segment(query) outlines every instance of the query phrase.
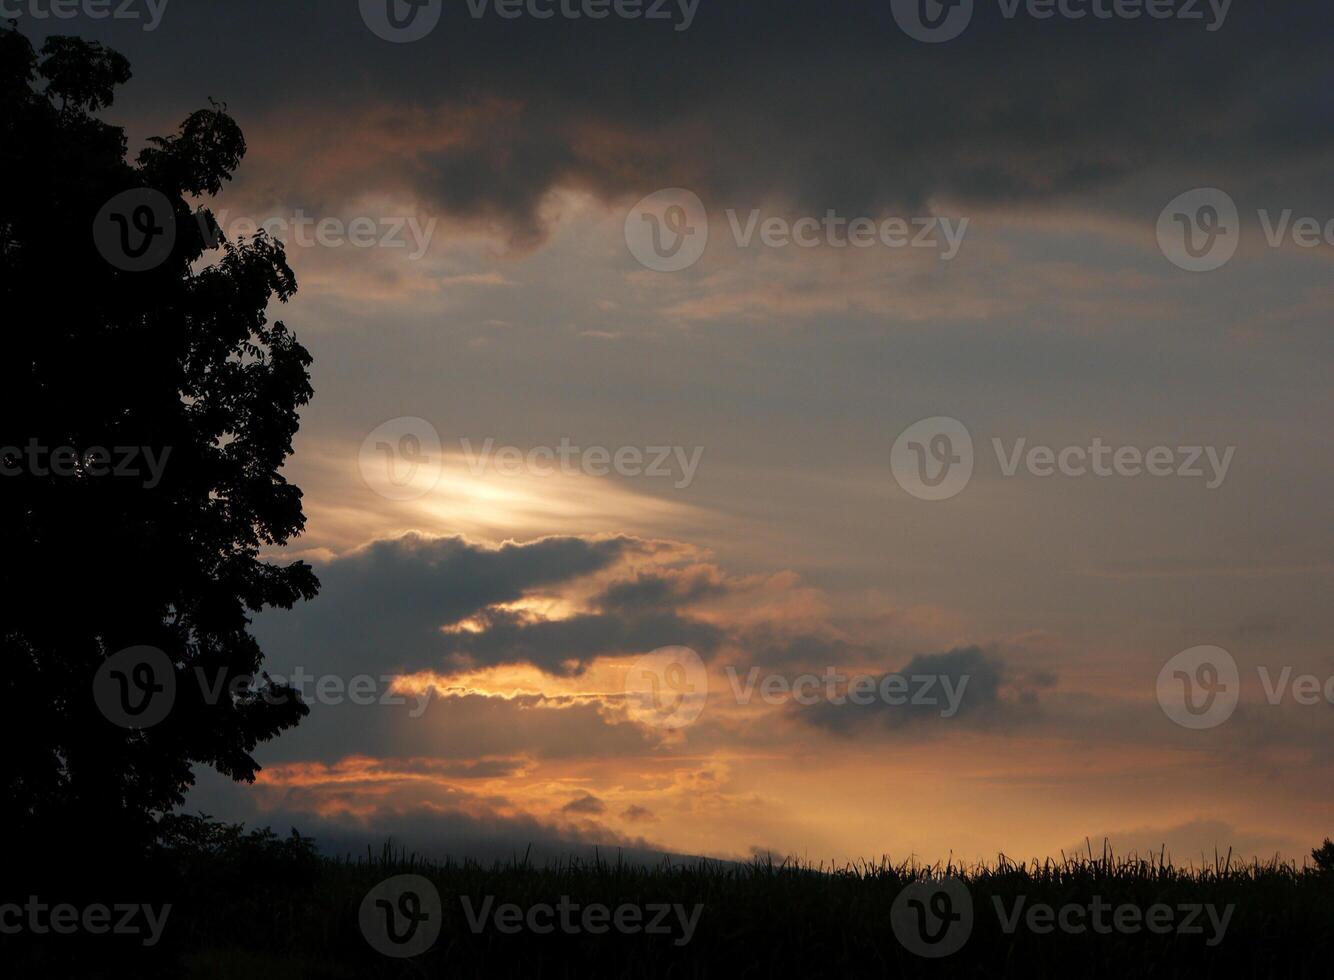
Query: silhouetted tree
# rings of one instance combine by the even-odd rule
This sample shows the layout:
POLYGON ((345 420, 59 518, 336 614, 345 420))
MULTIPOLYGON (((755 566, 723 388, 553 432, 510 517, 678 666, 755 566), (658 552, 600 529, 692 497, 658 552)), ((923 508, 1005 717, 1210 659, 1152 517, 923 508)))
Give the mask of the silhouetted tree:
POLYGON ((0 726, 0 824, 14 841, 58 838, 131 852, 152 837, 155 817, 181 803, 195 764, 209 765, 237 780, 254 780, 254 746, 296 723, 308 710, 291 689, 244 687, 246 677, 262 681, 262 652, 248 630, 251 612, 312 597, 319 585, 308 565, 261 561, 260 549, 283 544, 304 528, 301 493, 280 474, 310 390, 309 355, 281 323, 266 320, 270 300, 286 301, 297 288, 281 244, 261 234, 238 243, 225 240, 209 212, 187 201, 219 192, 246 152, 241 130, 220 106, 193 112, 170 137, 153 139, 131 164, 124 132, 95 118, 130 75, 127 60, 95 43, 52 37, 38 52, 15 30, 0 29, 0 299, 3 310, 0 411, 0 658, 0 726), (142 723, 109 717, 100 700, 110 682, 142 710, 146 696, 164 695, 142 723), (135 652, 108 663, 120 650, 156 647, 170 663, 171 678, 138 665, 135 652))
POLYGON ((1320 872, 1328 874, 1334 873, 1334 842, 1327 837, 1320 847, 1312 850, 1311 854, 1317 868, 1320 872))

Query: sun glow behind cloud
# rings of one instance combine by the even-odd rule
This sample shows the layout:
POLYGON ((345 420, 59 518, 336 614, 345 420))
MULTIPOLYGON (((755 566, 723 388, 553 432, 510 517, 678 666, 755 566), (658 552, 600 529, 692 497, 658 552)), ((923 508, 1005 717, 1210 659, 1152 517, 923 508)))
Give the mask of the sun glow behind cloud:
POLYGON ((671 489, 654 493, 628 480, 566 473, 502 475, 492 469, 471 473, 466 455, 449 450, 413 477, 422 495, 412 500, 394 500, 400 488, 389 494, 376 492, 388 485, 388 476, 375 476, 369 485, 358 465, 359 441, 303 445, 299 457, 291 466, 293 480, 307 489, 308 530, 301 551, 329 556, 354 548, 370 539, 393 537, 411 530, 440 535, 459 534, 483 541, 519 540, 564 533, 586 535, 622 533, 628 528, 650 535, 691 527, 704 529, 720 521, 714 514, 670 496, 671 489))

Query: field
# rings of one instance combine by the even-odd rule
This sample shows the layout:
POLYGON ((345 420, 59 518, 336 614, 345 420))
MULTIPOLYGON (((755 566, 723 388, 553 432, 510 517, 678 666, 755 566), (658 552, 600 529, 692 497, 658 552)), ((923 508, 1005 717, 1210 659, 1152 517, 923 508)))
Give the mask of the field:
MULTIPOLYGON (((1239 863, 1223 855, 1206 866, 1174 866, 1163 854, 1142 860, 1095 853, 1027 866, 1006 860, 965 869, 879 862, 832 869, 785 863, 672 862, 650 868, 608 858, 538 868, 520 855, 502 865, 427 862, 391 851, 334 859, 317 855, 306 840, 226 828, 201 841, 195 826, 192 839, 160 853, 111 892, 90 886, 65 893, 80 911, 96 900, 128 910, 135 902, 159 905, 106 935, 78 927, 56 936, 39 909, 6 912, 0 954, 22 976, 332 977, 965 976, 1327 976, 1334 948, 1334 875, 1310 865, 1239 863)), ((36 896, 49 907, 58 903, 54 891, 36 896)))

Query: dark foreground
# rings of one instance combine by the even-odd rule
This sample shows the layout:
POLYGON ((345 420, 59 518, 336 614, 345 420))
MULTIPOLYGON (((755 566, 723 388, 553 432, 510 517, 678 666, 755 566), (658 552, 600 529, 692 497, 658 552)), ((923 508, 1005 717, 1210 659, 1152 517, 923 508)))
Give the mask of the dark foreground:
POLYGON ((0 958, 11 977, 377 977, 1030 976, 1085 977, 1329 976, 1334 958, 1334 873, 1277 863, 1243 866, 1222 858, 1206 867, 1180 868, 1165 861, 1086 856, 1057 864, 1019 866, 1007 861, 942 878, 942 871, 882 863, 831 870, 780 864, 674 863, 647 868, 615 860, 537 868, 520 857, 503 866, 426 863, 389 852, 340 861, 317 856, 307 841, 189 824, 173 845, 105 886, 66 877, 64 884, 6 878, 0 915, 0 958))

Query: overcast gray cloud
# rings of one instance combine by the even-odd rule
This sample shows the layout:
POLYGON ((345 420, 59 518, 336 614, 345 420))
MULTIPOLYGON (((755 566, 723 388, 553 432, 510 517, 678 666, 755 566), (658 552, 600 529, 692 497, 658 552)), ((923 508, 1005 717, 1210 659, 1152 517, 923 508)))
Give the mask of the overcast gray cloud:
POLYGON ((444 667, 443 656, 452 650, 439 630, 494 605, 513 602, 538 587, 555 586, 608 568, 630 553, 650 551, 652 545, 629 538, 552 537, 522 544, 508 543, 493 547, 470 543, 459 537, 431 538, 414 533, 396 539, 376 541, 320 566, 321 595, 290 612, 274 611, 259 618, 255 628, 272 653, 275 670, 286 671, 298 666, 331 673, 402 671, 444 667))
POLYGON ((860 703, 852 696, 841 700, 823 699, 806 707, 796 703, 793 709, 809 724, 849 737, 878 728, 897 732, 919 724, 1010 727, 1034 719, 1037 703, 1035 689, 1026 685, 1016 690, 1005 661, 975 645, 943 652, 915 656, 900 670, 873 678, 877 697, 864 692, 860 703), (886 676, 894 679, 895 687, 884 688, 886 676), (891 690, 890 701, 879 694, 882 690, 891 690))
MULTIPOLYGON (((1327 4, 1231 4, 1220 30, 1187 20, 1004 17, 999 4, 981 2, 966 34, 945 45, 925 45, 910 39, 891 21, 888 1, 704 0, 686 32, 652 20, 472 17, 469 4, 447 3, 439 28, 413 44, 387 44, 364 27, 354 3, 174 4, 153 33, 114 21, 55 24, 107 38, 129 54, 147 85, 127 92, 131 112, 173 113, 210 95, 228 99, 243 122, 300 138, 305 165, 246 177, 271 193, 319 207, 372 186, 407 187, 444 214, 500 224, 520 245, 540 242, 547 229, 540 210, 545 193, 557 186, 584 188, 610 201, 673 185, 694 188, 710 207, 751 207, 775 197, 806 211, 852 215, 921 210, 940 197, 968 202, 1057 202, 1078 194, 1124 195, 1130 176, 1152 197, 1164 173, 1196 185, 1210 179, 1250 188, 1283 176, 1290 196, 1318 186, 1334 135, 1319 123, 1334 111, 1334 94, 1322 78, 1334 12, 1327 4)), ((29 21, 25 29, 50 30, 52 21, 29 21)))

